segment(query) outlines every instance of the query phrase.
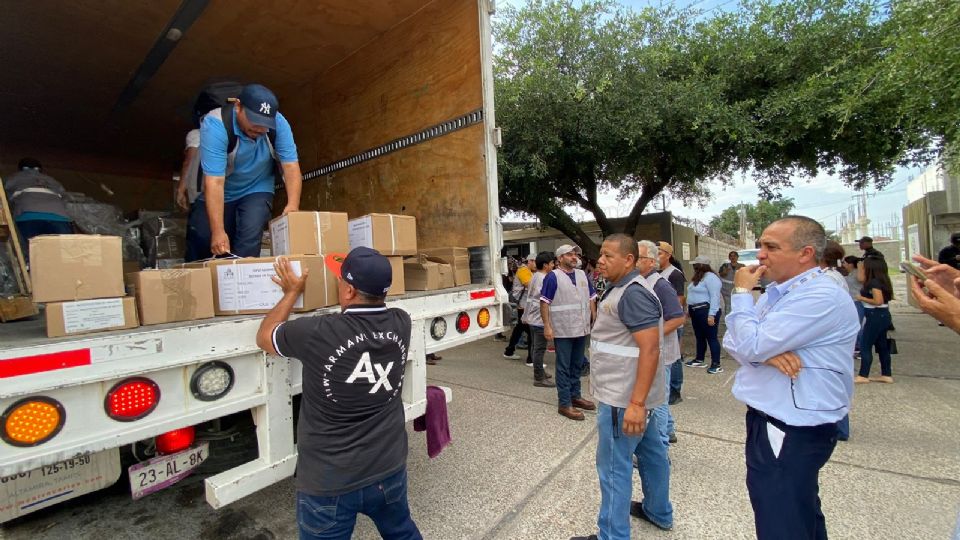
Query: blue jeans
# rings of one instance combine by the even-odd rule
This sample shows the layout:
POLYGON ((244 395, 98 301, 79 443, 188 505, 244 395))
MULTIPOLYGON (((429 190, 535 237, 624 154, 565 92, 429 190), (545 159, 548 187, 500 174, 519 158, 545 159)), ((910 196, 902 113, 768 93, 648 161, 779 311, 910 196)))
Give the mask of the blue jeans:
POLYGON ((681 390, 683 382, 683 367, 682 362, 683 358, 682 349, 682 339, 684 332, 684 327, 682 326, 677 329, 677 335, 678 339, 681 343, 681 355, 679 360, 670 366, 670 390, 679 394, 681 390))
POLYGON ((874 346, 876 347, 881 366, 881 375, 886 376, 892 376, 891 357, 887 340, 887 332, 891 324, 891 316, 888 308, 865 309, 865 321, 862 332, 861 347, 861 363, 859 371, 859 375, 863 377, 869 377, 873 359, 872 354, 874 346))
MULTIPOLYGON (((669 446, 669 434, 675 432, 675 421, 670 410, 668 403, 665 403, 655 409, 655 414, 659 414, 662 418, 661 425, 665 443, 669 446)), ((673 366, 682 366, 681 362, 678 360, 665 368, 665 383, 667 387, 667 395, 668 397, 671 389, 671 378, 673 366)))
POLYGON ((301 540, 349 540, 354 530, 357 514, 361 513, 369 516, 376 526, 382 538, 400 540, 419 540, 423 538, 410 514, 407 497, 407 477, 405 468, 380 481, 354 491, 337 496, 329 497, 309 495, 301 492, 297 492, 297 518, 301 540))
POLYGON ((710 366, 715 367, 720 366, 720 343, 718 337, 719 318, 722 314, 722 309, 718 312, 713 326, 708 325, 708 317, 709 307, 703 307, 696 309, 691 308, 689 311, 696 339, 696 359, 702 361, 705 359, 706 350, 708 345, 711 353, 711 361, 710 366))
POLYGON ((19 232, 21 245, 26 260, 29 264, 29 242, 30 238, 40 235, 49 234, 71 234, 74 232, 72 222, 68 221, 27 220, 25 221, 17 221, 16 226, 19 232))
POLYGON ((858 333, 856 344, 856 349, 859 350, 860 348, 860 343, 862 339, 864 318, 865 316, 865 309, 863 303, 859 301, 855 301, 855 306, 857 310, 858 315, 858 319, 860 323, 860 329, 858 333))
MULTIPOLYGON (((632 494, 632 455, 636 450, 642 438, 623 435, 622 428, 625 409, 615 408, 600 401, 597 415, 598 439, 596 462, 601 492, 601 503, 597 522, 600 540, 630 540, 630 505, 632 494)), ((658 438, 658 434, 652 434, 652 438, 658 438)))
POLYGON ((555 338, 554 342, 556 353, 556 360, 555 381, 557 390, 559 407, 572 407, 572 399, 581 397, 581 383, 580 378, 584 360, 584 353, 586 341, 586 336, 572 338, 555 338))
MULTIPOLYGON (((642 503, 645 513, 657 524, 665 528, 671 528, 673 524, 673 509, 669 498, 670 464, 668 453, 668 436, 671 430, 668 424, 672 422, 668 404, 664 404, 654 409, 643 436, 634 452, 637 458, 638 471, 644 496, 642 503)), ((669 384, 669 378, 665 377, 667 384, 669 384)))
MULTIPOLYGON (((252 193, 234 201, 224 203, 224 229, 230 240, 231 253, 241 257, 259 257, 263 232, 272 215, 273 193, 252 193)), ((186 261, 191 261, 207 259, 213 256, 210 250, 211 232, 205 202, 200 199, 192 204, 188 218, 187 245, 186 261)))

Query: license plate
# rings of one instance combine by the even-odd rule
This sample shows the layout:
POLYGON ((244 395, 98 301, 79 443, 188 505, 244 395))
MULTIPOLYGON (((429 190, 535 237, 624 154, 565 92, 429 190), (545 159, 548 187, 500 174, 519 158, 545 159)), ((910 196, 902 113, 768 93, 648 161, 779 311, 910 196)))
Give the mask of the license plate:
POLYGON ((115 448, 94 453, 81 455, 28 471, 0 478, 0 523, 111 485, 119 478, 120 470, 119 449, 115 448))
POLYGON ((132 496, 135 500, 170 486, 185 478, 208 457, 208 443, 205 442, 198 446, 173 454, 158 457, 130 466, 128 470, 132 496))

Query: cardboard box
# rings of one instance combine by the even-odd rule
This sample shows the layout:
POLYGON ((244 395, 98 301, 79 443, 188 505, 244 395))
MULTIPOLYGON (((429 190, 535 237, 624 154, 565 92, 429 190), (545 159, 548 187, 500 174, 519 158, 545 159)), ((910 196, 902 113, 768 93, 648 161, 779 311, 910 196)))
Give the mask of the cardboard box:
POLYGON ((404 259, 404 267, 405 287, 407 290, 426 291, 454 287, 453 271, 451 265, 439 260, 422 254, 417 256, 404 259))
POLYGON ((148 270, 131 274, 127 278, 131 284, 136 298, 141 324, 146 325, 210 318, 214 316, 212 279, 209 269, 172 269, 168 270, 148 270))
MULTIPOLYGON (((210 270, 213 287, 214 311, 216 315, 251 314, 266 313, 275 306, 282 296, 282 289, 271 280, 276 274, 273 267, 276 257, 262 258, 223 259, 204 262, 210 270)), ((304 294, 298 300, 294 307, 294 311, 303 312, 338 304, 338 285, 336 277, 324 264, 322 256, 290 255, 289 259, 298 273, 305 267, 310 269, 304 294)))
POLYGON ((47 337, 58 337, 104 331, 139 327, 135 299, 130 296, 120 298, 97 299, 67 302, 53 302, 47 303, 45 311, 47 337))
POLYGON ((270 236, 272 243, 272 255, 317 255, 333 253, 347 253, 350 248, 347 213, 334 212, 302 212, 293 212, 270 221, 270 236))
POLYGON ((392 284, 386 296, 393 296, 405 294, 405 283, 404 262, 403 257, 387 257, 390 262, 392 271, 392 284))
POLYGON ((420 250, 421 253, 433 258, 439 259, 451 265, 453 269, 454 281, 454 286, 459 286, 471 284, 470 271, 470 259, 468 249, 459 247, 445 247, 443 248, 437 248, 420 250))
POLYGON ((388 214, 369 214, 349 221, 349 245, 350 249, 363 246, 375 249, 385 256, 410 255, 415 255, 417 251, 416 219, 412 216, 388 214))
POLYGON ((71 301, 102 298, 124 297, 123 263, 120 237, 93 235, 42 235, 30 239, 30 271, 33 288, 34 303, 71 301))

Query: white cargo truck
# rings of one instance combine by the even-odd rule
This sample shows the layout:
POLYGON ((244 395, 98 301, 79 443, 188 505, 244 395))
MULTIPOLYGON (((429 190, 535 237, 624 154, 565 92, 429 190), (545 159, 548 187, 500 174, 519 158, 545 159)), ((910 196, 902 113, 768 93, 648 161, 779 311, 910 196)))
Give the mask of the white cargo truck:
MULTIPOLYGON (((324 0, 284 4, 166 0, 161 2, 17 3, 6 7, 9 33, 0 40, 5 56, 5 89, 0 98, 10 120, 0 134, 0 164, 6 172, 22 154, 40 157, 47 172, 75 191, 92 191, 129 211, 172 200, 174 172, 188 125, 182 112, 205 82, 217 77, 266 84, 280 97, 280 108, 293 127, 305 180, 300 209, 347 212, 352 218, 376 211, 416 216, 420 248, 470 247, 473 284, 388 298, 388 305, 408 310, 413 319, 413 335, 402 394, 408 421, 425 413, 426 355, 492 335, 501 329, 506 293, 500 284, 500 231, 491 60, 491 0, 324 0)), ((252 412, 259 457, 205 479, 207 502, 217 509, 293 474, 296 460, 293 403, 302 386, 299 362, 265 355, 254 343, 261 316, 234 316, 62 338, 45 338, 41 320, 0 324, 0 523, 127 479, 136 498, 168 486, 206 460, 211 447, 194 441, 191 427, 248 411, 252 412), (121 471, 120 452, 154 445, 160 453, 121 471)))

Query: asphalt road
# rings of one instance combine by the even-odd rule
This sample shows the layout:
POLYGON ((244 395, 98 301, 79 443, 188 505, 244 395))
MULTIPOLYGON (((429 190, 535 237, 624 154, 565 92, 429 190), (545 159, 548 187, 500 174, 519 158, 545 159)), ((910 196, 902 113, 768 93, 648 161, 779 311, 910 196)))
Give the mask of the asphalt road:
MULTIPOLYGON (((424 435, 410 431, 409 496, 414 517, 427 539, 561 539, 594 532, 599 496, 594 460, 596 444, 595 415, 588 413, 586 422, 574 422, 557 415, 555 391, 532 387, 532 371, 520 362, 501 358, 503 344, 489 340, 446 352, 440 365, 428 368, 431 381, 455 390, 449 412, 454 443, 435 459, 427 459, 424 435)), ((886 539, 950 539, 960 507, 960 337, 898 301, 893 311, 900 354, 894 358, 895 385, 858 385, 851 416, 853 439, 839 445, 821 476, 821 496, 831 538, 886 539)), ((0 529, 0 539, 180 539, 191 538, 246 539, 297 538, 292 481, 286 480, 217 512, 206 505, 200 477, 192 477, 174 487, 134 503, 121 486, 25 517, 0 529)), ((671 450, 675 530, 664 533, 643 522, 633 521, 633 538, 753 538, 752 514, 744 482, 744 407, 729 394, 736 365, 725 357, 726 374, 708 375, 704 369, 685 369, 684 401, 673 408, 678 424, 679 442, 671 450)), ((354 538, 378 538, 368 519, 361 517, 354 538)), ((684 348, 689 351, 693 343, 688 333, 684 348)), ((641 489, 635 481, 635 499, 641 489)))

